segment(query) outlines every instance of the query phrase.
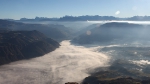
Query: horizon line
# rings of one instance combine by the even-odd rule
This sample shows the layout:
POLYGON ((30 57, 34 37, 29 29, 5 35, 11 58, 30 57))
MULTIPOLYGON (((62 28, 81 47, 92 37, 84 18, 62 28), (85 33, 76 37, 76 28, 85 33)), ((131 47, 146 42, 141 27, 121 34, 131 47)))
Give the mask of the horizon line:
MULTIPOLYGON (((105 15, 107 16, 103 15, 104 16, 98 15, 82 15, 78 16, 68 15, 63 15, 65 16, 57 17, 50 17, 38 16, 32 17, 34 18, 23 17, 19 19, 7 18, 2 18, 6 20, 8 19, 9 21, 9 19, 12 20, 19 20, 24 18, 27 19, 35 19, 37 17, 45 19, 47 18, 48 19, 56 18, 59 19, 67 16, 71 17, 75 17, 88 16, 96 16, 107 17, 105 16, 109 17, 122 18, 126 18, 137 17, 135 16, 140 17, 150 17, 150 15, 142 15, 144 16, 140 15, 131 16, 125 17, 121 17, 113 16, 109 16, 105 15)), ((0 19, 2 19, 1 17, 0 19)))

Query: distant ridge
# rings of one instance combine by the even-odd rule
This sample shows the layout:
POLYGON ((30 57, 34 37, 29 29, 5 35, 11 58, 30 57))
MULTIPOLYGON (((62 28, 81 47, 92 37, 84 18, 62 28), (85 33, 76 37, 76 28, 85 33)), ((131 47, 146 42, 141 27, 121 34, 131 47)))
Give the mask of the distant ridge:
MULTIPOLYGON (((97 21, 112 20, 121 20, 136 21, 150 21, 150 16, 136 16, 124 18, 122 18, 111 16, 101 16, 97 15, 89 16, 91 15, 79 16, 69 16, 68 15, 58 18, 54 18, 40 17, 36 17, 32 19, 24 18, 22 18, 18 21, 97 21)), ((11 18, 10 20, 12 20, 11 18)))
POLYGON ((115 22, 111 22, 113 23, 106 23, 98 27, 94 28, 90 30, 89 29, 90 33, 91 34, 87 34, 87 32, 85 32, 73 39, 72 42, 78 43, 81 44, 85 44, 96 43, 94 42, 99 43, 105 43, 115 41, 119 42, 118 41, 128 42, 131 41, 131 42, 137 40, 148 41, 150 40, 149 35, 150 28, 149 28, 150 26, 148 25, 146 26, 137 24, 123 23, 115 22))

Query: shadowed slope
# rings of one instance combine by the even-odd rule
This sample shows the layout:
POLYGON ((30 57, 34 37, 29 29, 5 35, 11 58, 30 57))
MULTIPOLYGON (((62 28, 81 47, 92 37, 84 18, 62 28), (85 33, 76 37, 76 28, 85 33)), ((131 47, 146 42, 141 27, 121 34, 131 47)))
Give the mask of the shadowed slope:
POLYGON ((58 43, 52 39, 48 38, 41 33, 37 31, 8 31, 10 32, 6 32, 0 33, 0 65, 3 64, 23 59, 35 57, 44 55, 45 54, 54 50, 59 47, 59 43, 58 43))

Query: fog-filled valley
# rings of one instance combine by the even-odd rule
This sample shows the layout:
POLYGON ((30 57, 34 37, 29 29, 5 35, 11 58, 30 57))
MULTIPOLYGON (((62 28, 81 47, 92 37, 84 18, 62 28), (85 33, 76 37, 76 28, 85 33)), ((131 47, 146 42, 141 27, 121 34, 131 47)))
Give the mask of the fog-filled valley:
POLYGON ((146 21, 69 21, 47 21, 31 22, 33 21, 20 22, 16 21, 16 22, 4 20, 0 20, 0 40, 1 38, 0 47, 0 58, 1 62, 6 60, 9 62, 2 63, 0 67, 0 84, 64 84, 67 82, 76 82, 81 83, 86 82, 90 84, 97 84, 101 83, 104 84, 115 83, 123 80, 127 84, 132 84, 136 83, 147 84, 150 82, 150 46, 150 39, 149 35, 150 29, 150 22, 146 21), (126 79, 120 79, 124 77, 126 79), (127 83, 130 81, 132 83, 127 83))
POLYGON ((95 47, 91 48, 86 48, 82 46, 77 46, 71 45, 69 41, 68 42, 67 40, 60 43, 61 44, 60 48, 59 48, 52 52, 41 57, 34 58, 29 60, 24 60, 4 65, 0 67, 0 83, 3 84, 9 83, 10 84, 20 83, 25 84, 63 84, 67 82, 73 81, 77 82, 81 82, 82 80, 83 79, 88 76, 88 73, 93 69, 97 67, 103 67, 108 66, 109 59, 110 58, 105 55, 94 51, 96 49, 95 47), (15 78, 13 77, 16 76, 15 78))

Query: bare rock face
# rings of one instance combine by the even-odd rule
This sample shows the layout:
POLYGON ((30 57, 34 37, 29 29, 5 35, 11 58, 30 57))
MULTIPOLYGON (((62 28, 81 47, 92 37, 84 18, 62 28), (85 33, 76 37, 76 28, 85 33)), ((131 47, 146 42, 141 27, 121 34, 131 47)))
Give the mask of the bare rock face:
POLYGON ((50 38, 47 38, 46 36, 39 32, 34 30, 35 31, 13 31, 1 32, 0 35, 0 65, 5 64, 10 62, 19 60, 23 59, 27 59, 39 56, 41 56, 54 50, 60 46, 59 43, 50 38))
MULTIPOLYGON (((113 78, 109 79, 111 78, 103 79, 100 78, 99 80, 99 77, 95 77, 89 76, 91 77, 87 77, 84 81, 89 82, 86 84, 150 84, 150 80, 143 80, 135 79, 130 77, 126 77, 122 78, 121 77, 119 78, 113 78)), ((84 84, 84 83, 83 82, 83 84, 84 84)))

